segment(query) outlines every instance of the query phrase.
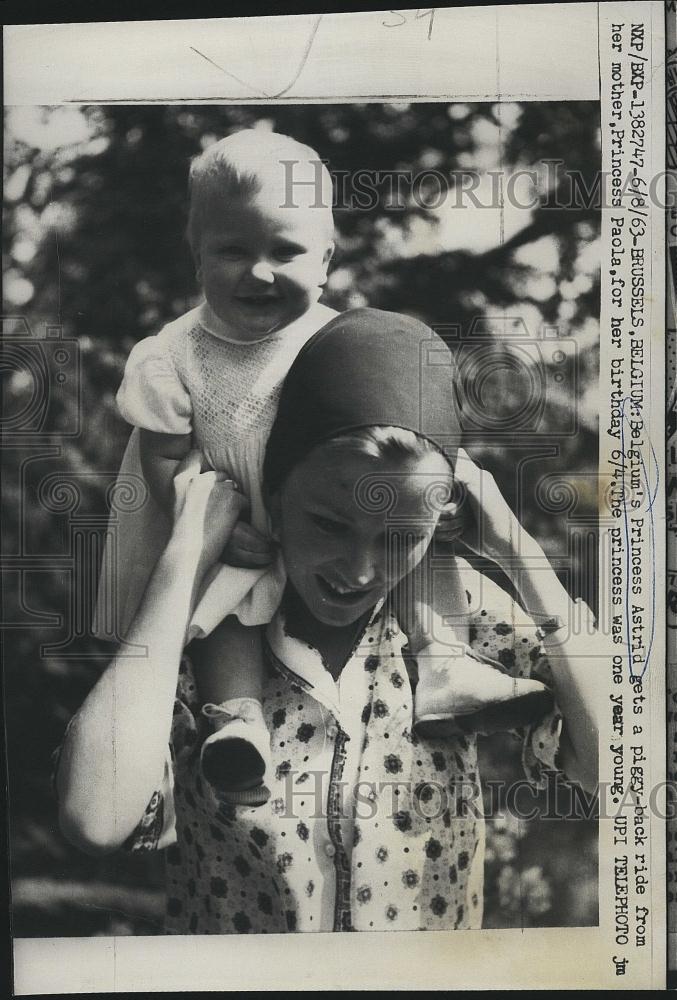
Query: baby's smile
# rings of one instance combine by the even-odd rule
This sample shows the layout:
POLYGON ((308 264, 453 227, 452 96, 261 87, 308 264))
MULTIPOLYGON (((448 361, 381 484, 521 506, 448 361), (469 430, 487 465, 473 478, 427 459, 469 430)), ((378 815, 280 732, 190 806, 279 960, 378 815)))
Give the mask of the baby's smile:
POLYGON ((281 297, 277 292, 269 292, 267 293, 253 293, 239 294, 233 297, 239 302, 252 305, 264 307, 269 304, 278 302, 281 297))

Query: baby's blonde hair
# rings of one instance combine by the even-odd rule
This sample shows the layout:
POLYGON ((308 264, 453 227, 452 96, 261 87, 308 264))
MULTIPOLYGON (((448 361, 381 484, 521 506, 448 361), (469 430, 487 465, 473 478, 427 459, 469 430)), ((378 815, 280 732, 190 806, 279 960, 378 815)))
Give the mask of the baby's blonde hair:
POLYGON ((190 202, 187 234, 190 245, 194 252, 198 243, 200 231, 214 198, 221 200, 249 200, 268 186, 282 197, 280 207, 293 207, 299 203, 323 213, 326 224, 326 237, 328 243, 333 237, 332 194, 332 181, 328 169, 315 150, 286 135, 261 129, 247 128, 232 134, 210 145, 190 163, 189 190, 190 202))

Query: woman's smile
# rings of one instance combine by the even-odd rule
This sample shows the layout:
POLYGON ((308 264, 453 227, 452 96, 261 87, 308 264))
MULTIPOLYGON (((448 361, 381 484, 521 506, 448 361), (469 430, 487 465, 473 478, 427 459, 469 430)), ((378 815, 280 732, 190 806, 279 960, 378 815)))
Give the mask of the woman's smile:
POLYGON ((322 574, 316 574, 316 578, 320 590, 324 595, 325 600, 347 607, 360 605, 366 598, 377 599, 377 592, 378 588, 374 585, 365 587, 352 587, 328 578, 322 574))

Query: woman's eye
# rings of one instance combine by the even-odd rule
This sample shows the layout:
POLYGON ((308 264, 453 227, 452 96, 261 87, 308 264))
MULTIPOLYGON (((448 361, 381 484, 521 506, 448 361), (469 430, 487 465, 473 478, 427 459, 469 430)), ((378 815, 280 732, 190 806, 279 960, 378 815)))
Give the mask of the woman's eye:
POLYGON ((323 532, 328 533, 337 533, 343 529, 343 523, 338 521, 318 515, 311 515, 313 523, 323 532))
POLYGON ((429 536, 428 532, 399 530, 391 532, 390 537, 391 545, 400 549, 412 549, 416 547, 427 540, 429 536))
POLYGON ((244 248, 239 246, 226 246, 221 248, 220 252, 222 256, 231 259, 243 257, 246 252, 244 248))

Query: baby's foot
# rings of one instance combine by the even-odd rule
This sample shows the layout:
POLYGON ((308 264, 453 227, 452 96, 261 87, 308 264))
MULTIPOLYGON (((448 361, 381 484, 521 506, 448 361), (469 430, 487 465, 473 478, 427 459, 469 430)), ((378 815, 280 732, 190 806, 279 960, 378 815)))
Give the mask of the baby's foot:
POLYGON ((202 774, 217 796, 233 803, 253 806, 265 803, 270 798, 270 790, 265 783, 266 773, 270 773, 270 737, 263 715, 261 703, 254 698, 235 698, 217 705, 205 704, 201 712, 213 723, 215 730, 204 742, 201 751, 201 766, 202 774))
POLYGON ((417 656, 418 682, 415 693, 414 724, 418 734, 432 738, 443 738, 474 731, 486 734, 517 728, 536 723, 554 706, 552 692, 539 681, 526 678, 514 678, 465 647, 463 655, 449 656, 446 647, 430 645, 417 656))

